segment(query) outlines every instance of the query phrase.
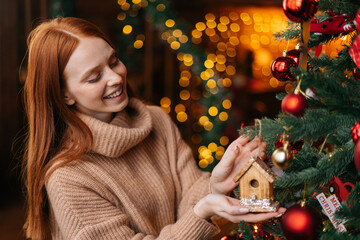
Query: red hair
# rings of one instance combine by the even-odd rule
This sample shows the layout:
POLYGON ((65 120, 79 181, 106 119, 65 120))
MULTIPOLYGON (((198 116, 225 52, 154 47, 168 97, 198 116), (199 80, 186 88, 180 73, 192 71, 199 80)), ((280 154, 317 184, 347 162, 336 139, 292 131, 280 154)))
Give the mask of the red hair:
POLYGON ((79 43, 79 37, 99 37, 108 42, 110 46, 114 48, 112 43, 99 28, 85 20, 74 18, 57 18, 41 24, 30 33, 28 40, 29 55, 28 60, 28 73, 24 88, 25 106, 28 122, 27 142, 23 165, 27 197, 27 218, 25 226, 27 238, 36 239, 45 239, 48 217, 48 210, 45 183, 54 170, 80 157, 91 150, 92 138, 90 130, 65 103, 62 89, 64 85, 64 70, 70 57, 79 43), (52 167, 57 161, 56 167, 52 167))

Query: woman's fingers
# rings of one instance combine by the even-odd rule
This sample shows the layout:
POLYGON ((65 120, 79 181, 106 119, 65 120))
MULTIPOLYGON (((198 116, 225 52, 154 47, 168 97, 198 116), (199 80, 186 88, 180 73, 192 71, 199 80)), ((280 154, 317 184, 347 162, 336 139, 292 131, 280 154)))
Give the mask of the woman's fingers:
POLYGON ((195 213, 199 216, 205 218, 213 215, 217 215, 221 217, 225 218, 232 222, 236 223, 241 221, 252 222, 260 222, 272 218, 276 217, 280 217, 287 210, 284 208, 279 208, 277 212, 261 213, 249 213, 249 209, 240 205, 239 199, 229 197, 224 195, 218 194, 210 194, 198 202, 194 208, 195 213))
MULTIPOLYGON (((277 212, 257 213, 250 213, 240 214, 242 213, 236 214, 232 214, 228 212, 224 212, 221 217, 223 217, 234 223, 237 223, 241 221, 249 222, 254 223, 260 222, 273 218, 281 217, 286 210, 285 208, 280 208, 277 212)), ((246 208, 245 208, 246 210, 248 209, 246 208)))
POLYGON ((225 152, 221 160, 217 165, 221 166, 223 168, 232 168, 234 163, 234 161, 240 152, 242 147, 243 146, 249 141, 250 137, 248 136, 241 136, 235 140, 230 144, 228 148, 225 152))
POLYGON ((285 208, 281 208, 276 212, 258 213, 250 213, 242 216, 239 218, 244 217, 243 221, 254 223, 260 222, 273 218, 282 216, 282 215, 286 210, 285 208))

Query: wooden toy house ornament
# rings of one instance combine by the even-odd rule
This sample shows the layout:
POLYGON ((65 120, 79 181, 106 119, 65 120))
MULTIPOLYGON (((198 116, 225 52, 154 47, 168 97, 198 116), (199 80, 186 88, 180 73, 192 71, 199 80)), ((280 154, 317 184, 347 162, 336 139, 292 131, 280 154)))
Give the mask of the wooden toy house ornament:
POLYGON ((252 157, 240 172, 236 176, 233 180, 239 183, 240 204, 245 207, 249 208, 249 212, 275 212, 279 207, 279 202, 273 202, 273 183, 276 178, 275 173, 258 157, 252 157))

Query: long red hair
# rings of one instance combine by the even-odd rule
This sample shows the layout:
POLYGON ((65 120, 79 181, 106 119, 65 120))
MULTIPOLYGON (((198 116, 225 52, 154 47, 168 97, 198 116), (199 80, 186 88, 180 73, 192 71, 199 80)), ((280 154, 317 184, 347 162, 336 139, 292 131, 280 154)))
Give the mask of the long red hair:
POLYGON ((90 130, 65 103, 62 89, 64 85, 64 78, 63 73, 69 59, 79 43, 79 37, 99 37, 105 40, 114 48, 111 42, 99 28, 85 20, 74 18, 56 18, 42 23, 31 32, 28 38, 28 47, 29 51, 28 62, 28 73, 24 88, 25 106, 28 122, 27 142, 23 165, 26 186, 27 200, 27 217, 25 228, 27 238, 36 239, 44 239, 47 231, 48 211, 45 183, 54 170, 80 157, 91 150, 92 136, 90 130), (57 162, 56 167, 52 167, 57 162))

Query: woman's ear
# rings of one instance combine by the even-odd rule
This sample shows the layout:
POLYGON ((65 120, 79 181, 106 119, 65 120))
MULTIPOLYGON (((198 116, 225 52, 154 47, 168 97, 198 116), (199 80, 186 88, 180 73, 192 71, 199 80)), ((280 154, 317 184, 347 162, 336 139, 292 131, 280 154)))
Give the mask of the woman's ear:
POLYGON ((68 91, 64 91, 64 99, 66 104, 70 106, 75 104, 75 100, 69 96, 71 95, 66 92, 68 91))

